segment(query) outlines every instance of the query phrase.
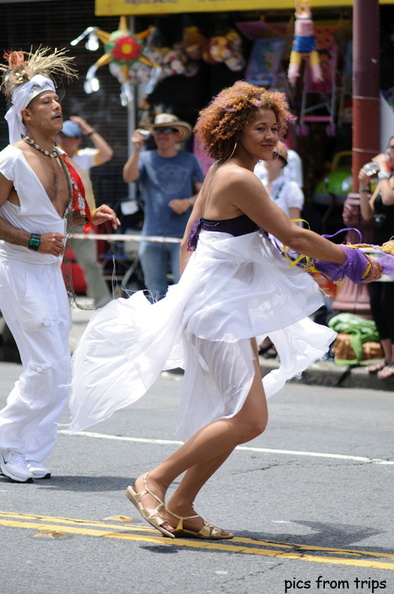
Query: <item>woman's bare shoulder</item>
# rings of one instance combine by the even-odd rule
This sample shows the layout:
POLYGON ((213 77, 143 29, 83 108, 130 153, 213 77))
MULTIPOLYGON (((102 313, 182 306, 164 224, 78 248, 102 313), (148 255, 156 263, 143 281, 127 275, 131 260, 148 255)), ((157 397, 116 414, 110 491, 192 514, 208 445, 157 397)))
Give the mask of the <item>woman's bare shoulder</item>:
POLYGON ((235 186, 244 185, 252 185, 256 184, 261 186, 261 182, 254 173, 250 170, 244 167, 234 164, 227 164, 229 165, 224 165, 216 170, 215 177, 216 181, 226 186, 237 185, 235 186))

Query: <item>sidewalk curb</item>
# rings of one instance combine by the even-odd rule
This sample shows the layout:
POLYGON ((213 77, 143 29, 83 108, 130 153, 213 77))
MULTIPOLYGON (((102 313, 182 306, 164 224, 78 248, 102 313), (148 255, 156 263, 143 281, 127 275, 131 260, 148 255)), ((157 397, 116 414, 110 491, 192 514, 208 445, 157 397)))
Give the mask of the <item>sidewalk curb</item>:
MULTIPOLYGON (((338 365, 332 362, 326 361, 318 361, 307 368, 302 374, 300 378, 295 378, 290 381, 311 385, 330 387, 354 388, 389 391, 394 391, 394 376, 385 380, 379 380, 376 374, 372 374, 367 371, 367 365, 353 366, 338 365)), ((260 356, 260 367, 262 376, 279 367, 279 362, 276 360, 267 360, 260 356)), ((368 361, 368 365, 373 362, 368 361)))

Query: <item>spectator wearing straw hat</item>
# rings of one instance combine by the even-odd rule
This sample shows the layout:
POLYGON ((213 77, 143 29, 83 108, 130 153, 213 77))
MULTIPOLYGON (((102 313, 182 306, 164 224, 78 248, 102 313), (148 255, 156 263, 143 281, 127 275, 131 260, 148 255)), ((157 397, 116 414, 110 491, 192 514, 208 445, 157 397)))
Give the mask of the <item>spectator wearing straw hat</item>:
MULTIPOLYGON (((144 220, 142 236, 159 236, 165 238, 182 238, 192 208, 203 181, 203 173, 196 157, 191 153, 178 149, 178 144, 187 140, 193 131, 189 123, 181 121, 173 114, 162 113, 156 116, 153 124, 148 127, 148 131, 152 134, 156 145, 155 150, 143 150, 146 131, 137 129, 131 139, 135 150, 124 166, 123 173, 124 181, 128 183, 138 180, 144 207, 144 220)), ((152 241, 147 240, 140 243, 139 254, 146 288, 150 291, 152 299, 160 299, 165 296, 168 288, 167 272, 172 274, 174 282, 179 281, 179 243, 152 241)))

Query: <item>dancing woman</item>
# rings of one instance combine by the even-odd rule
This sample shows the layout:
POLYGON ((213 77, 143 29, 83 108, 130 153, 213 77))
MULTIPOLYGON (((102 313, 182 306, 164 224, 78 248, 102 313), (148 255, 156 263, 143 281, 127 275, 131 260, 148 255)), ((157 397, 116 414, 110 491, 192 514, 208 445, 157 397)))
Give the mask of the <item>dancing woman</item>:
POLYGON ((237 446, 258 436, 264 431, 268 418, 266 398, 280 389, 285 382, 324 354, 336 335, 329 329, 314 323, 308 318, 323 302, 318 286, 304 270, 292 268, 270 241, 268 233, 293 250, 329 264, 338 277, 347 275, 357 282, 380 278, 380 265, 371 261, 359 250, 334 244, 314 233, 299 227, 271 200, 253 170, 258 160, 270 160, 291 116, 283 95, 242 82, 220 92, 200 114, 195 131, 215 161, 207 175, 192 212, 181 248, 182 275, 179 284, 172 286, 164 299, 151 305, 140 291, 127 300, 114 301, 94 316, 75 355, 71 430, 77 431, 107 417, 116 409, 131 403, 144 394, 162 370, 180 365, 185 369, 177 433, 186 442, 160 465, 140 475, 125 493, 145 519, 166 536, 217 539, 232 538, 233 534, 205 522, 194 510, 194 500, 201 489, 237 446), (260 342, 267 334, 276 347, 280 358, 280 367, 261 380, 256 339, 260 342), (183 474, 182 479, 170 497, 166 497, 170 485, 183 474))

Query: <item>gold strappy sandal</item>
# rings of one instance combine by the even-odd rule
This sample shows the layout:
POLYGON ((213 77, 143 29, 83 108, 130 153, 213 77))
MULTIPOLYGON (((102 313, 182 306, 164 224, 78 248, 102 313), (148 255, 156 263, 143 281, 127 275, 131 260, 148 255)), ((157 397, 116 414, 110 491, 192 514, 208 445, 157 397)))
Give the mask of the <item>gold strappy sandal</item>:
POLYGON ((147 481, 148 473, 146 473, 143 478, 145 490, 141 492, 136 492, 134 488, 130 486, 127 487, 126 492, 126 496, 135 506, 145 520, 164 535, 171 538, 175 538, 174 534, 163 527, 164 524, 169 522, 160 514, 160 510, 165 509, 165 505, 163 501, 148 488, 147 481), (142 497, 147 494, 151 495, 159 504, 155 509, 144 508, 141 502, 142 497))
POLYGON ((199 514, 185 517, 182 517, 171 511, 166 507, 166 512, 177 519, 178 523, 172 535, 177 538, 194 538, 212 540, 231 539, 235 536, 230 533, 224 535, 221 529, 204 521, 204 526, 198 532, 183 528, 184 521, 200 518, 199 514))

